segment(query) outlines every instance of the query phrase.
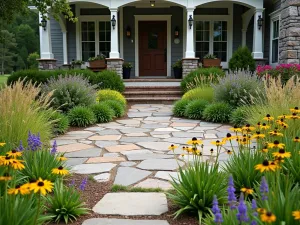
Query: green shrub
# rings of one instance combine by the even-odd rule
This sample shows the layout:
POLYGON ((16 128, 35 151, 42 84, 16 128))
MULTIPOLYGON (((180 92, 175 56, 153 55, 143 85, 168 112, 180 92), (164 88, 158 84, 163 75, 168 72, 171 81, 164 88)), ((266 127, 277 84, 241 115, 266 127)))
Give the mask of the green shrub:
POLYGON ((27 58, 28 67, 31 69, 38 69, 39 64, 40 63, 36 60, 40 58, 39 54, 36 52, 32 52, 34 53, 29 54, 27 58))
POLYGON ((220 102, 222 101, 227 103, 234 107, 240 106, 242 102, 249 104, 251 103, 251 99, 259 95, 260 92, 263 92, 264 88, 263 87, 263 82, 255 77, 257 76, 252 76, 248 73, 244 71, 240 71, 238 72, 229 74, 222 78, 219 78, 219 84, 212 84, 214 91, 214 100, 220 102))
POLYGON ((61 180, 56 180, 54 188, 54 195, 48 195, 46 201, 47 199, 46 209, 47 215, 51 217, 53 221, 57 223, 62 222, 68 224, 68 222, 75 222, 79 216, 88 214, 89 210, 80 198, 80 193, 76 190, 74 186, 65 186, 61 180))
POLYGON ((108 89, 115 90, 122 93, 125 89, 125 86, 123 81, 119 75, 114 71, 106 70, 104 70, 96 75, 95 80, 93 82, 98 84, 100 89, 108 89))
POLYGON ((203 113, 203 118, 208 121, 213 122, 225 123, 229 121, 229 118, 231 114, 232 108, 229 104, 221 102, 217 102, 219 103, 212 103, 212 104, 207 106, 203 113))
POLYGON ((183 117, 185 113, 186 108, 187 106, 191 101, 186 99, 183 99, 179 100, 174 104, 173 111, 174 116, 179 117, 183 117))
POLYGON ((175 189, 175 193, 167 193, 170 200, 171 200, 181 208, 175 213, 175 218, 184 213, 189 213, 196 214, 199 218, 200 221, 204 213, 208 213, 211 206, 212 208, 213 196, 216 195, 220 204, 225 204, 227 200, 226 193, 226 176, 222 173, 218 171, 219 166, 216 164, 203 163, 197 160, 193 164, 189 164, 186 168, 179 168, 179 179, 174 179, 171 183, 174 189, 175 189))
POLYGON ((53 134, 57 134, 55 135, 61 134, 65 134, 69 127, 69 120, 67 116, 63 114, 56 111, 51 114, 52 126, 52 128, 53 134))
POLYGON ((90 108, 82 106, 77 106, 75 107, 69 111, 68 116, 70 123, 70 125, 75 126, 81 127, 85 127, 93 124, 97 121, 95 116, 93 112, 90 108))
POLYGON ((199 68, 196 70, 191 72, 186 76, 185 76, 181 82, 181 88, 184 93, 191 89, 193 89, 200 86, 206 86, 210 84, 211 83, 217 82, 217 78, 219 77, 223 77, 225 74, 225 72, 221 69, 213 67, 211 68, 199 68))
POLYGON ((255 71, 256 67, 255 61, 252 55, 250 50, 246 47, 239 47, 233 54, 233 55, 229 62, 229 66, 230 70, 234 71, 243 70, 249 70, 253 72, 255 71))
POLYGON ((230 123, 234 125, 235 126, 241 127, 242 126, 246 124, 247 122, 247 114, 245 110, 245 107, 241 106, 242 107, 239 107, 232 111, 230 118, 230 123))
POLYGON ((209 105, 209 102, 205 100, 201 99, 203 100, 194 100, 189 103, 186 108, 185 113, 185 117, 188 117, 190 119, 202 119, 203 115, 203 112, 205 108, 209 105))
POLYGON ((124 96, 120 93, 118 91, 106 89, 105 90, 101 90, 97 92, 97 101, 100 102, 107 100, 115 100, 119 102, 125 106, 126 104, 126 100, 124 96))
POLYGON ((190 90, 183 95, 182 99, 194 100, 199 99, 208 100, 206 101, 212 102, 213 98, 213 91, 212 87, 208 86, 204 87, 200 87, 193 89, 190 90))
POLYGON ((120 117, 121 117, 125 115, 125 111, 124 107, 119 101, 113 100, 107 100, 102 103, 104 103, 108 105, 114 112, 115 117, 119 118, 120 117))
POLYGON ((51 103, 52 107, 60 109, 64 112, 68 111, 76 106, 88 106, 94 104, 96 101, 96 93, 95 86, 91 86, 86 78, 84 78, 81 76, 74 76, 70 75, 64 76, 60 75, 57 79, 53 78, 53 77, 49 79, 47 83, 43 87, 43 91, 46 93, 54 92, 52 97, 53 101, 51 103))
POLYGON ((112 110, 109 105, 103 102, 100 102, 100 103, 93 105, 90 107, 94 114, 98 123, 106 123, 112 121, 113 117, 115 116, 113 108, 112 110))

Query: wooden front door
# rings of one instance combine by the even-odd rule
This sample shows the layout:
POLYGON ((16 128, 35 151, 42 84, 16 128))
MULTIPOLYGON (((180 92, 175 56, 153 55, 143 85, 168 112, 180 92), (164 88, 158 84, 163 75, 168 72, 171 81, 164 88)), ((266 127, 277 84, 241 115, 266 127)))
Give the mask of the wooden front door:
POLYGON ((167 22, 163 21, 140 21, 139 24, 139 76, 167 76, 167 22))

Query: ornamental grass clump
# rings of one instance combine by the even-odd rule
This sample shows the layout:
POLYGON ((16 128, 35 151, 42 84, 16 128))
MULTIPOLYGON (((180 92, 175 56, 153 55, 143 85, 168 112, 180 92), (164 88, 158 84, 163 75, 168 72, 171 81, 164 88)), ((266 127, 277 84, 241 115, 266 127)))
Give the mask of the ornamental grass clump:
POLYGON ((184 114, 185 116, 186 117, 190 119, 202 119, 203 117, 203 113, 205 109, 209 104, 209 102, 205 100, 201 99, 203 100, 195 100, 190 102, 187 106, 184 114))
POLYGON ((118 118, 119 118, 125 115, 125 109, 126 107, 118 102, 119 101, 113 100, 105 100, 107 101, 103 101, 103 103, 108 105, 114 112, 114 116, 118 118))
POLYGON ((69 111, 68 115, 69 121, 71 126, 84 127, 95 124, 97 121, 97 119, 92 109, 82 106, 77 106, 75 107, 69 111))
POLYGON ((217 103, 213 103, 207 106, 203 112, 203 117, 206 121, 213 122, 218 123, 216 122, 224 123, 229 122, 230 115, 232 111, 232 109, 231 105, 228 104, 223 102, 215 102, 217 103))
POLYGON ((96 122, 99 123, 106 123, 112 121, 113 117, 115 116, 115 112, 114 111, 109 105, 104 102, 100 102, 100 103, 93 105, 90 108, 94 114, 96 118, 96 122))
POLYGON ((52 126, 52 130, 53 134, 57 135, 66 133, 69 127, 69 120, 67 116, 59 112, 55 111, 51 114, 52 126))
POLYGON ((241 126, 247 123, 247 115, 246 108, 243 106, 241 106, 232 111, 231 116, 230 114, 230 118, 229 120, 232 125, 237 126, 241 126))
POLYGON ((179 117, 183 117, 185 113, 186 108, 187 106, 191 101, 186 99, 182 99, 175 102, 172 112, 173 111, 174 116, 179 117))

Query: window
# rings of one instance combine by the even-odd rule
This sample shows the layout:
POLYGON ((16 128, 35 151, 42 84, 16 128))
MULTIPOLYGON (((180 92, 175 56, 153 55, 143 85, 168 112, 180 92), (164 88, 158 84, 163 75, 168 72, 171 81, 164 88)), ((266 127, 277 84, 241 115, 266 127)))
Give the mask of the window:
POLYGON ((82 57, 83 61, 87 61, 89 57, 94 57, 95 55, 95 22, 83 22, 82 21, 81 26, 82 50, 82 57))
POLYGON ((99 53, 104 55, 107 57, 109 57, 111 37, 111 25, 109 21, 102 21, 100 22, 99 23, 99 53))
POLYGON ((203 59, 204 56, 208 54, 213 54, 215 55, 223 61, 221 62, 227 62, 228 43, 227 42, 227 30, 228 22, 226 21, 196 21, 196 57, 203 59))
POLYGON ((272 22, 272 30, 273 32, 271 33, 272 37, 271 42, 272 40, 272 51, 271 55, 272 63, 278 63, 279 53, 279 19, 272 22))

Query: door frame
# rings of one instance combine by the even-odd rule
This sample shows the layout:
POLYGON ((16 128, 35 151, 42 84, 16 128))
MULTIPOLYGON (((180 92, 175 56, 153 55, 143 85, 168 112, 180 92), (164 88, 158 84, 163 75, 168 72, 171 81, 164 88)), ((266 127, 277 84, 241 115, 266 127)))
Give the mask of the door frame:
POLYGON ((139 21, 166 21, 167 23, 167 77, 171 77, 171 16, 173 15, 135 15, 135 76, 139 78, 139 21))

